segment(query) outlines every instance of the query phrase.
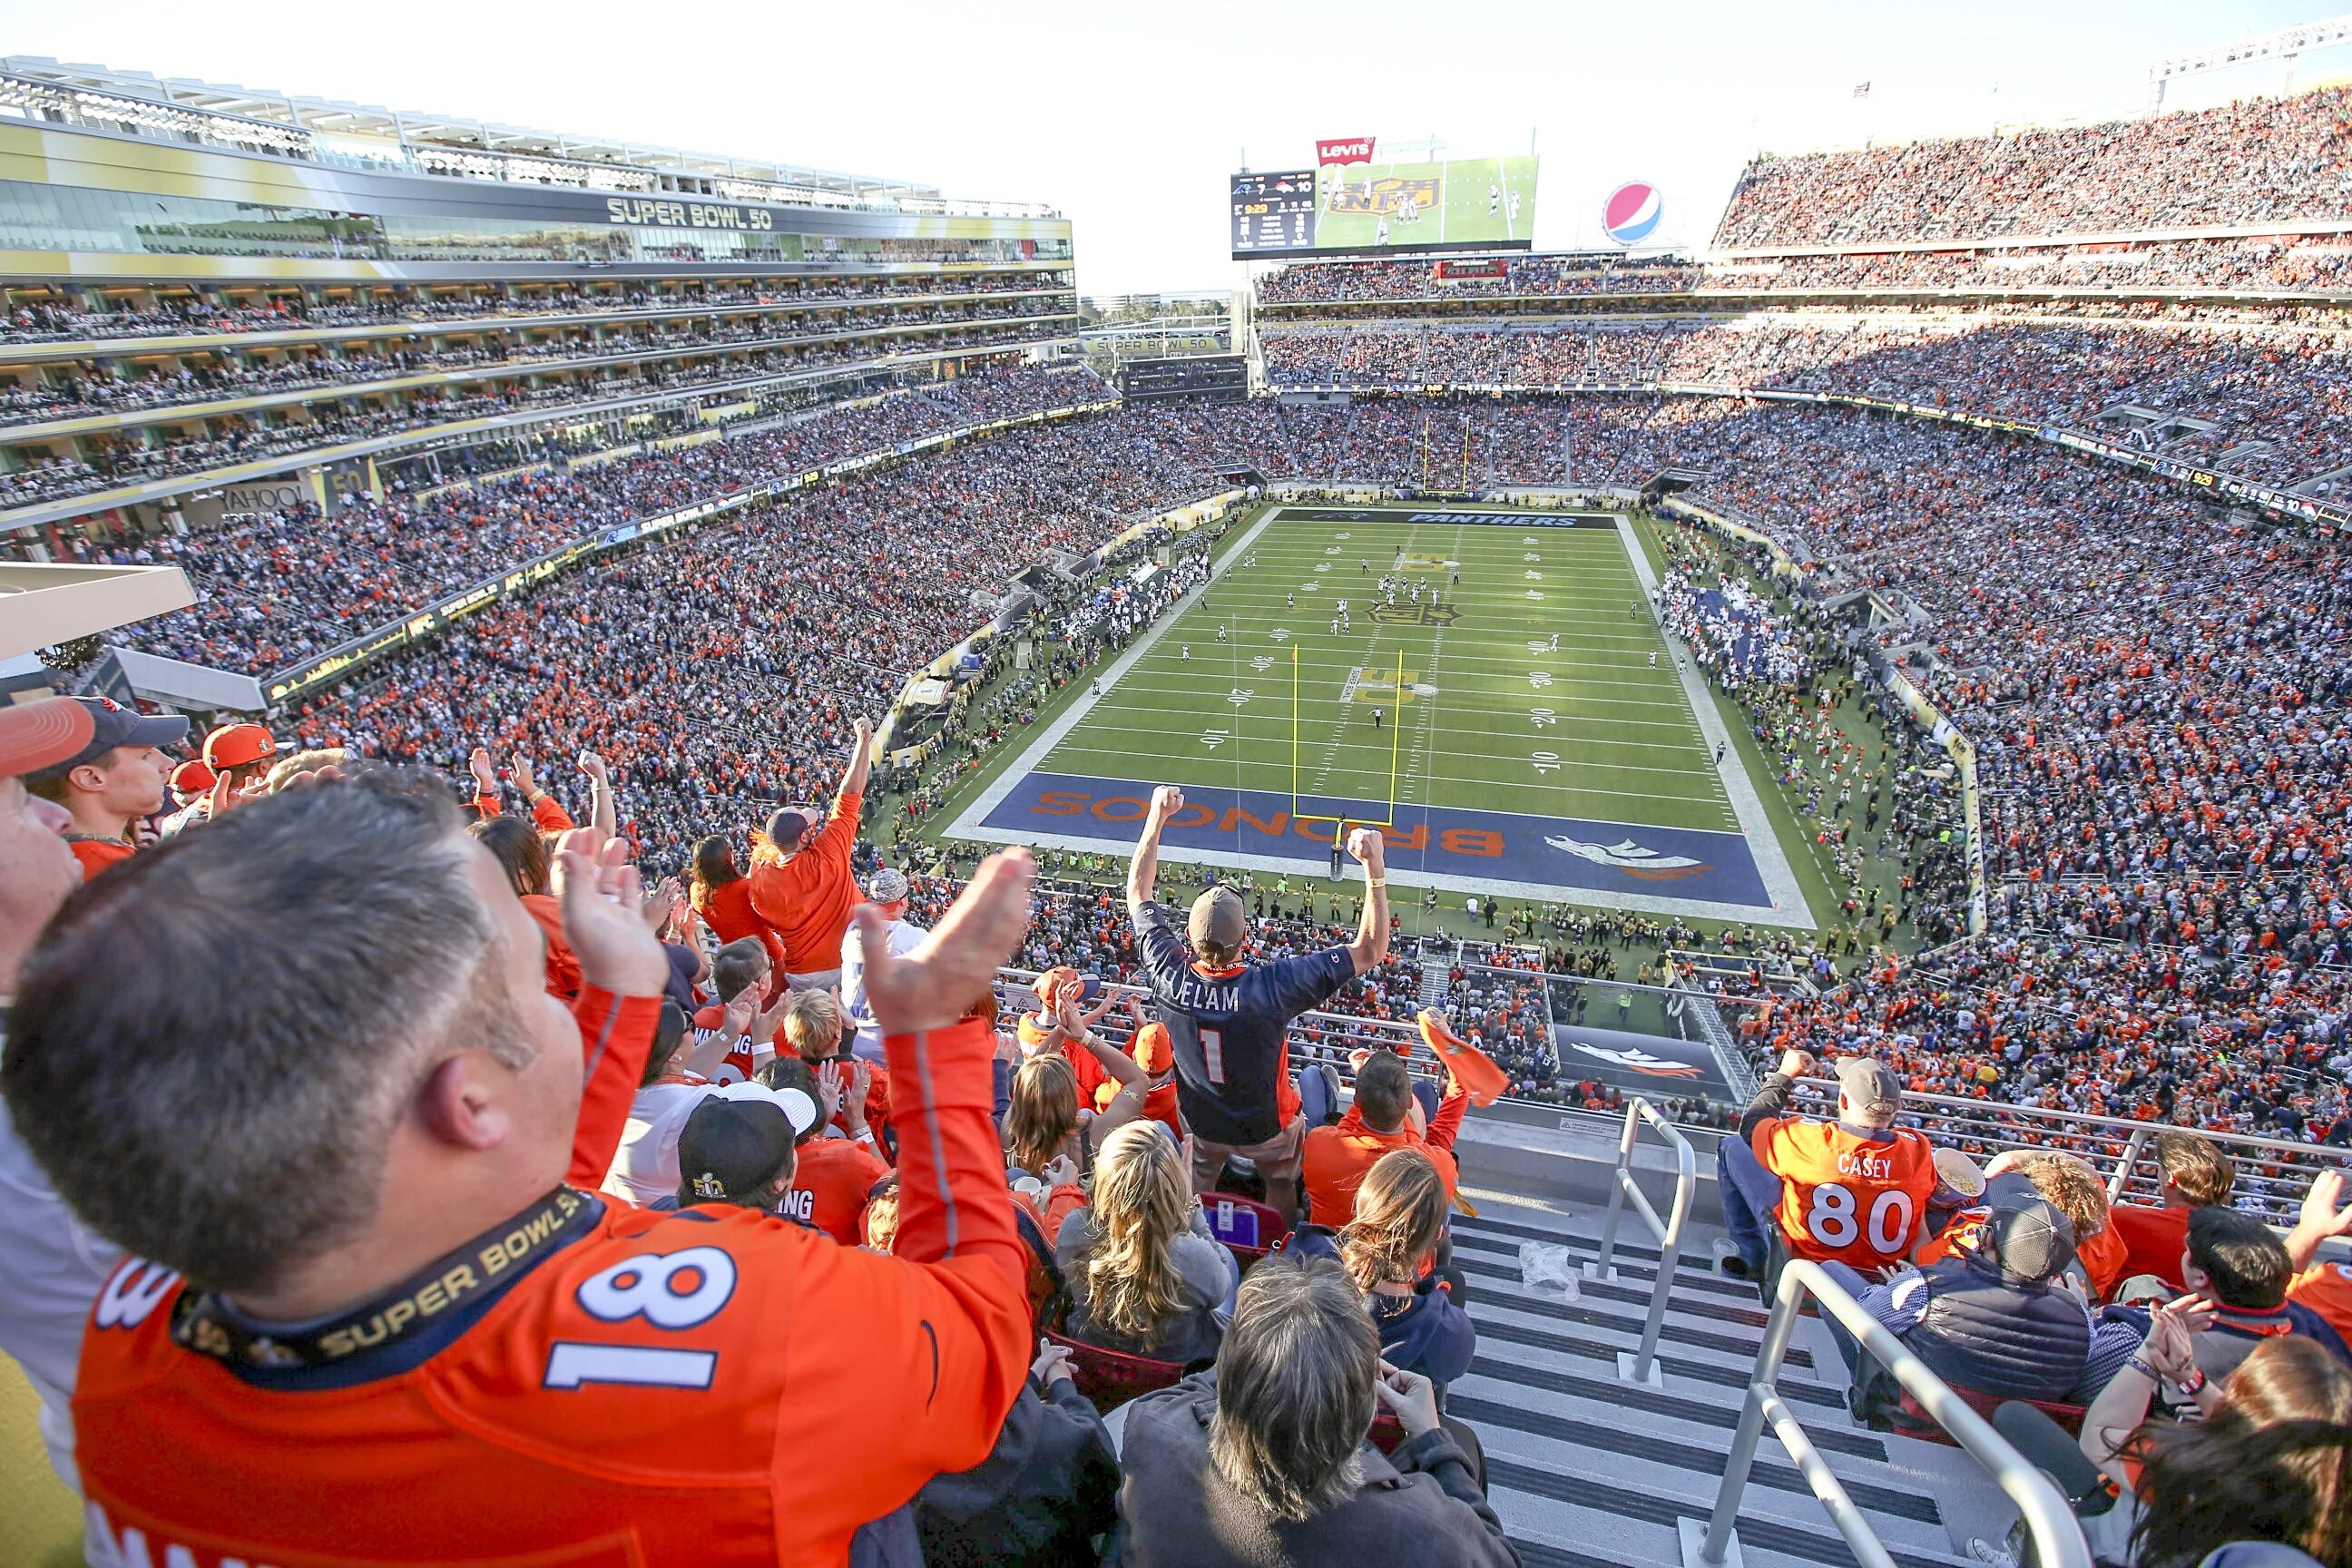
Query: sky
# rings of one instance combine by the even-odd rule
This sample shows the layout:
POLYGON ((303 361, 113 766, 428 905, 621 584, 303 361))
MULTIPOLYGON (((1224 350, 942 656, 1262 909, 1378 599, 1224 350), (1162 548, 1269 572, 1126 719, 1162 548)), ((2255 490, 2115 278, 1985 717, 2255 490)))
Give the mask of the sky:
MULTIPOLYGON (((1444 142, 1445 157, 1542 156, 1534 240, 1539 249, 1599 245, 1601 205, 1617 184, 1644 178, 1661 189, 1665 216, 1652 244, 1702 246, 1746 157, 1923 135, 1981 133, 1998 122, 2091 121, 2141 111, 2154 58, 2340 14, 2346 0, 2144 0, 2135 5, 1983 0, 1972 5, 1683 3, 1675 5, 1192 0, 1182 5, 1042 3, 702 4, 674 13, 635 3, 308 5, 287 26, 225 25, 217 8, 144 0, 0 2, 0 48, 17 54, 929 182, 951 195, 1050 202, 1074 221, 1079 289, 1092 296, 1239 287, 1248 268, 1229 259, 1225 180, 1233 170, 1306 167, 1318 137, 1444 142)), ((2282 85, 2273 61, 2178 83, 2167 103, 2190 108, 2282 85)), ((2298 83, 2352 76, 2352 47, 2306 56, 2298 83)))

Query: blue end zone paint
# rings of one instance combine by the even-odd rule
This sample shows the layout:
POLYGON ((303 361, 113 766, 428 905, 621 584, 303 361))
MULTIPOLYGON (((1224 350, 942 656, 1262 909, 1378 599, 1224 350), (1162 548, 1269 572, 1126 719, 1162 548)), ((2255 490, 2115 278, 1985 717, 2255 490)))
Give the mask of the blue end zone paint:
MULTIPOLYGON (((1386 829, 1389 866, 1444 879, 1504 880, 1555 888, 1567 899, 1580 890, 1704 900, 1770 914, 1773 907, 1746 839, 1738 834, 1533 816, 1477 810, 1399 805, 1395 824, 1386 829)), ((1327 797, 1299 804, 1326 819, 1297 819, 1287 795, 1186 785, 1186 807, 1172 820, 1163 841, 1172 848, 1271 857, 1326 872, 1334 826, 1327 816, 1346 806, 1327 797)), ((1095 841, 1123 851, 1133 844, 1146 812, 1151 786, 1135 781, 1034 772, 1016 781, 979 826, 1021 842, 1034 834, 1095 841)), ((1355 803, 1368 817, 1389 815, 1381 803, 1355 803)))

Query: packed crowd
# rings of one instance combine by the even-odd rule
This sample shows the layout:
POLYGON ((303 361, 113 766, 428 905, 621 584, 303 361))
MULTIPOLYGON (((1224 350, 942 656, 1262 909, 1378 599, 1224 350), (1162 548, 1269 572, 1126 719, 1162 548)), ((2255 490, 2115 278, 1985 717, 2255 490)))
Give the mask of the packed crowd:
POLYGON ((1892 143, 1856 150, 1755 159, 1744 171, 1715 233, 1717 248, 1747 248, 2227 226, 2343 216, 2352 194, 2352 89, 2332 87, 2285 97, 2244 99, 2214 108, 2070 128, 2028 128, 1985 136, 1892 143))
POLYGON ((698 310, 715 307, 788 306, 797 302, 1011 292, 1066 285, 1066 273, 1013 270, 936 275, 820 277, 771 279, 756 289, 688 285, 671 289, 628 286, 600 291, 566 289, 519 293, 460 286, 419 292, 391 288, 327 298, 291 289, 252 303, 201 292, 157 298, 149 304, 96 297, 77 302, 42 297, 11 303, 0 320, 0 343, 292 331, 305 328, 365 326, 525 317, 698 310))
POLYGON ((568 404, 730 388, 753 395, 776 387, 782 375, 864 366, 886 371, 908 360, 949 350, 974 351, 1034 342, 1037 328, 978 322, 942 328, 940 336, 905 343, 867 334, 811 340, 796 347, 758 347, 748 359, 731 353, 683 363, 660 359, 620 363, 547 380, 542 384, 495 384, 492 391, 418 390, 394 408, 355 412, 326 401, 300 405, 286 424, 264 425, 243 414, 211 417, 204 434, 170 434, 161 426, 94 439, 85 456, 48 455, 0 475, 0 508, 59 500, 110 487, 150 481, 232 464, 300 453, 460 420, 555 409, 568 404))
POLYGON ((365 350, 248 359, 233 350, 205 350, 126 372, 104 364, 70 367, 63 374, 13 382, 0 388, 0 427, 227 399, 330 389, 342 397, 364 393, 368 384, 433 372, 464 372, 466 380, 513 374, 544 375, 573 365, 625 357, 826 342, 844 334, 902 331, 913 328, 1015 320, 1047 313, 1053 303, 1040 297, 986 303, 841 311, 814 322, 782 323, 751 318, 675 323, 668 329, 607 329, 562 334, 541 331, 524 340, 491 346, 475 342, 436 349, 380 339, 365 350))

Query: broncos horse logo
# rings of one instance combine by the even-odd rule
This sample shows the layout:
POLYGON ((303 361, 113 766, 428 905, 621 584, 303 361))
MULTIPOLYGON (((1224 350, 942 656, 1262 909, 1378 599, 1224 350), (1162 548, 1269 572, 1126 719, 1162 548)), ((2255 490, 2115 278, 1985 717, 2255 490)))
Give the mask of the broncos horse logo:
POLYGON ((1594 864, 1618 869, 1644 879, 1664 880, 1697 877, 1711 868, 1707 864, 1690 858, 1665 855, 1639 845, 1628 837, 1612 846, 1583 842, 1565 835, 1546 835, 1546 844, 1594 864))
POLYGON ((1640 1048, 1613 1049, 1579 1043, 1573 1046, 1574 1050, 1606 1063, 1651 1077, 1696 1078, 1700 1077, 1700 1068, 1695 1065, 1675 1062, 1657 1057, 1640 1048))

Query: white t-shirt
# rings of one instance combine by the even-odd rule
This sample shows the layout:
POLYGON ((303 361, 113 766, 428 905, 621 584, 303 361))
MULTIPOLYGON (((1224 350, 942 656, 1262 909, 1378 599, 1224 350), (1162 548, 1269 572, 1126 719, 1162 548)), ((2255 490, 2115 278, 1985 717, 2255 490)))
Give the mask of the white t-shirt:
MULTIPOLYGON (((841 986, 845 1022, 856 1031, 851 1049, 856 1057, 881 1064, 885 1059, 883 1038, 866 991, 864 975, 865 963, 860 928, 851 924, 843 943, 841 986)), ((894 956, 902 956, 913 951, 929 933, 902 918, 887 926, 887 951, 894 956)))
POLYGON ((18 1363, 43 1403, 40 1424, 52 1465, 69 1486, 79 1489, 69 1405, 85 1324, 105 1280, 123 1257, 122 1250, 89 1230, 72 1214, 18 1136, 4 1103, 0 1103, 0 1352, 18 1363))
POLYGON ((722 1085, 708 1082, 661 1082, 638 1089, 602 1191, 642 1207, 664 1196, 676 1196, 681 1182, 677 1146, 688 1120, 704 1097, 719 1092, 722 1085))

